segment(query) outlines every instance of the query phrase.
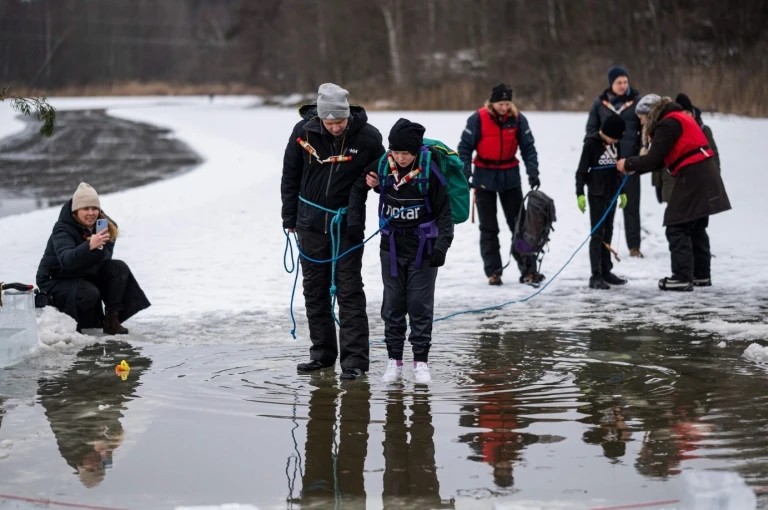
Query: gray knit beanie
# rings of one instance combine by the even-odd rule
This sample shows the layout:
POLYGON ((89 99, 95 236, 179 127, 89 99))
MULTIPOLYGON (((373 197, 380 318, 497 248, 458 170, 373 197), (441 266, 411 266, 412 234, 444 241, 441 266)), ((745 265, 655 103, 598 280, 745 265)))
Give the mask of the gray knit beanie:
POLYGON ((656 94, 647 94, 640 99, 637 104, 635 110, 636 114, 648 115, 653 106, 661 100, 660 96, 656 94))
POLYGON ((350 116, 350 107, 347 99, 349 92, 346 90, 332 83, 325 83, 319 86, 318 92, 317 107, 318 116, 323 120, 345 119, 350 116))
POLYGON ((81 182, 75 192, 72 199, 72 212, 73 212, 86 207, 95 207, 101 209, 99 197, 95 189, 85 182, 81 182))

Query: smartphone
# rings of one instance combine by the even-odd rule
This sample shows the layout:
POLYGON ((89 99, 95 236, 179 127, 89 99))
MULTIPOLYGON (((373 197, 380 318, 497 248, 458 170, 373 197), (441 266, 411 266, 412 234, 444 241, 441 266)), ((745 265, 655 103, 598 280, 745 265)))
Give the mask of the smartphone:
POLYGON ((98 233, 108 228, 108 220, 106 219, 97 219, 96 224, 96 233, 98 233))

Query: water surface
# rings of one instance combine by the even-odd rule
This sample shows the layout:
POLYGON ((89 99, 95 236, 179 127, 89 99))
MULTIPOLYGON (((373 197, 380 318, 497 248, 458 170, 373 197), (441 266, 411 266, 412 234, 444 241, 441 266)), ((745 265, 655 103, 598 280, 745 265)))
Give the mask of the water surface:
MULTIPOLYGON (((379 340, 372 343, 372 371, 363 381, 339 381, 338 367, 310 375, 296 375, 295 364, 306 359, 306 345, 297 341, 263 345, 160 345, 148 338, 94 345, 71 354, 42 355, 0 374, 0 494, 115 508, 162 509, 194 504, 250 503, 261 508, 469 508, 524 507, 594 508, 638 504, 653 508, 675 508, 684 490, 681 473, 692 470, 737 471, 757 493, 768 484, 768 420, 765 370, 740 358, 743 347, 733 342, 724 346, 711 339, 649 329, 625 331, 502 333, 493 320, 484 320, 478 332, 466 336, 441 330, 432 358, 434 383, 415 386, 408 366, 403 383, 387 385, 378 380, 385 367, 385 348, 379 340), (114 366, 126 358, 133 368, 125 381, 115 375, 114 366)), ((0 498, 0 508, 26 508, 22 502, 0 498)))

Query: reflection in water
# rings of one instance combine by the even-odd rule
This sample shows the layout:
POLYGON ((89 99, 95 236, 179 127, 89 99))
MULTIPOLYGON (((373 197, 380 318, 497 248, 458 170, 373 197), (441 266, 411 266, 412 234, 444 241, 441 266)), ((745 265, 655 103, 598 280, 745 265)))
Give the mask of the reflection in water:
POLYGON ((383 446, 385 466, 382 497, 385 509, 412 508, 454 508, 452 500, 445 503, 441 501, 435 459, 434 431, 428 389, 417 387, 412 396, 410 423, 406 414, 406 406, 402 389, 390 391, 387 396, 383 446))
POLYGON ((123 416, 126 402, 134 398, 141 374, 151 365, 151 360, 139 355, 139 351, 125 341, 109 342, 92 345, 81 349, 73 365, 63 373, 44 377, 39 380, 39 398, 58 444, 60 453, 69 465, 74 468, 84 486, 93 487, 101 483, 112 464, 112 453, 122 442, 123 430, 120 420, 123 416), (115 374, 114 367, 125 358, 131 367, 130 375, 124 381, 115 374))
POLYGON ((695 348, 672 343, 653 342, 634 340, 606 331, 593 331, 590 335, 588 356, 597 362, 586 363, 579 369, 576 381, 581 388, 588 403, 579 409, 588 416, 580 421, 593 425, 583 436, 585 443, 602 445, 605 456, 612 459, 622 457, 626 451, 626 443, 636 435, 643 437, 635 467, 640 474, 653 477, 667 477, 681 472, 681 462, 697 458, 696 452, 713 429, 713 425, 699 422, 709 411, 708 399, 726 379, 700 364, 717 362, 704 352, 697 353, 695 348), (665 360, 666 367, 653 366, 660 360, 665 360))
POLYGON ((637 403, 644 396, 633 391, 644 390, 646 369, 640 369, 630 362, 641 343, 625 340, 609 330, 595 330, 590 333, 589 354, 598 357, 599 362, 585 362, 575 372, 575 383, 582 391, 584 403, 578 410, 586 416, 578 421, 590 426, 583 434, 584 443, 601 446, 605 458, 617 461, 626 455, 627 444, 632 438, 632 432, 628 424, 632 421, 631 414, 632 402, 637 403))
POLYGON ((487 463, 492 467, 494 484, 500 488, 511 488, 514 484, 514 465, 522 459, 520 453, 524 446, 540 441, 538 436, 518 431, 526 425, 518 419, 518 406, 514 389, 523 384, 523 380, 536 379, 541 375, 541 369, 535 365, 530 364, 531 359, 526 357, 526 343, 523 338, 509 339, 493 334, 484 334, 480 339, 473 371, 469 375, 473 382, 473 396, 476 402, 463 406, 460 421, 460 426, 482 430, 460 436, 460 441, 468 443, 474 453, 469 459, 487 463), (529 361, 524 371, 522 363, 529 361))
POLYGON ((312 374, 308 379, 314 388, 310 394, 305 452, 305 464, 302 479, 301 503, 303 508, 326 508, 333 501, 335 508, 365 508, 364 467, 367 450, 371 390, 366 379, 339 384, 335 377, 326 377, 322 374, 312 374))
POLYGON ((635 464, 638 472, 648 476, 666 477, 681 472, 681 462, 698 458, 697 452, 714 429, 713 425, 702 421, 701 418, 709 413, 708 397, 715 388, 712 381, 706 382, 712 375, 691 371, 677 374, 677 381, 667 392, 659 394, 649 393, 647 412, 653 408, 654 412, 643 417, 645 433, 640 453, 635 464))

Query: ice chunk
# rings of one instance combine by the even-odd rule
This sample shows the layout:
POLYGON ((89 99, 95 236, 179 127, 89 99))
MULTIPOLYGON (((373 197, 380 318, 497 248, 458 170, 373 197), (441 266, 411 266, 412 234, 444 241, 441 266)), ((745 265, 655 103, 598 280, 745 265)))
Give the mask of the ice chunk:
POLYGON ((38 342, 38 336, 36 314, 34 303, 34 296, 32 292, 20 292, 8 290, 2 293, 2 305, 0 309, 0 367, 10 366, 27 357, 31 351, 37 348, 38 342))
POLYGON ((755 509, 757 504, 755 493, 745 482, 739 474, 734 472, 704 471, 685 471, 682 476, 685 485, 683 496, 680 502, 680 510, 746 510, 755 509))

